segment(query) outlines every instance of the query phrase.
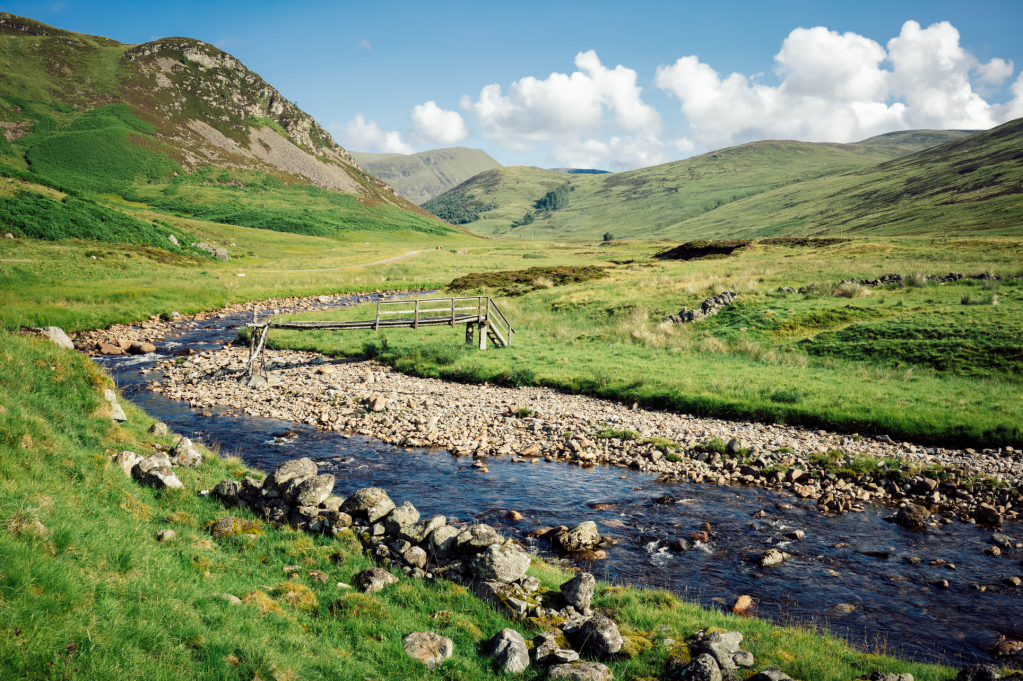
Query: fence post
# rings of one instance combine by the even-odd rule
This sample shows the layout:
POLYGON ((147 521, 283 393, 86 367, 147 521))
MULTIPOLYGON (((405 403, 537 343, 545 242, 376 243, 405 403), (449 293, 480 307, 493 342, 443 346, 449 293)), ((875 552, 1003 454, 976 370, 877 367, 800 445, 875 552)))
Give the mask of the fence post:
MULTIPOLYGON (((488 322, 489 318, 489 297, 487 297, 487 304, 482 316, 479 326, 479 350, 486 350, 487 334, 489 326, 488 322)), ((482 302, 483 298, 481 296, 480 301, 480 305, 482 308, 482 302)))
POLYGON ((420 306, 420 301, 417 299, 415 302, 414 321, 413 325, 413 329, 418 329, 419 310, 420 306))
POLYGON ((455 298, 451 298, 451 318, 450 325, 454 328, 455 322, 455 298))
POLYGON ((381 302, 378 300, 374 330, 379 330, 380 316, 381 306, 381 302))

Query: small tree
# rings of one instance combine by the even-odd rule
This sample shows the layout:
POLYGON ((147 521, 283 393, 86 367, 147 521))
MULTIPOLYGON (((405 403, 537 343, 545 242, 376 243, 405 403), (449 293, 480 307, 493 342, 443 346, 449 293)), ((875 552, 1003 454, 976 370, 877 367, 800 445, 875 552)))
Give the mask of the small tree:
POLYGON ((614 240, 615 238, 613 234, 609 232, 606 232, 603 236, 603 241, 605 242, 609 242, 614 240))

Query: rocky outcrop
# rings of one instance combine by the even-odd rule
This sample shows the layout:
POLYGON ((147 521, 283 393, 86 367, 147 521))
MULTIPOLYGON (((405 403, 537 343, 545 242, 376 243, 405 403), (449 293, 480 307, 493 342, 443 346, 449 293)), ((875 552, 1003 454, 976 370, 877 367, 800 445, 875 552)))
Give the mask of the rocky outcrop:
POLYGON ((712 316, 716 315, 725 307, 729 305, 738 297, 734 292, 726 291, 713 297, 705 299, 699 309, 691 310, 687 308, 682 308, 676 315, 672 315, 664 319, 665 323, 677 324, 693 322, 697 322, 712 316))
POLYGON ((489 654, 494 657, 495 663, 505 674, 518 674, 528 668, 530 663, 529 650, 526 643, 521 634, 512 629, 505 628, 496 634, 486 645, 489 654))
POLYGON ((432 670, 451 657, 453 650, 453 643, 451 639, 440 636, 432 632, 413 632, 403 640, 405 653, 432 670))
POLYGON ((158 489, 173 488, 183 488, 183 485, 172 469, 170 459, 165 452, 158 452, 138 462, 132 467, 131 472, 133 478, 143 484, 152 486, 158 489))

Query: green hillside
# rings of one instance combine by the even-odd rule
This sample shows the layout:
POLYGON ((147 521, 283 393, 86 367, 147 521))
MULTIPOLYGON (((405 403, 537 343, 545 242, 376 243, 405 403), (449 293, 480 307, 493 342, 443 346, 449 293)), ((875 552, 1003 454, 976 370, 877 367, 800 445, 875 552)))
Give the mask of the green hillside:
POLYGON ((471 223, 471 229, 481 234, 529 237, 531 233, 549 238, 599 238, 607 232, 617 238, 700 238, 699 227, 687 222, 732 203, 827 176, 858 171, 911 154, 925 148, 970 135, 970 131, 908 131, 884 135, 855 144, 829 144, 786 141, 767 141, 750 143, 659 166, 606 175, 568 175, 531 168, 503 168, 479 175, 422 206, 440 215, 450 214, 461 206, 492 206, 471 223), (525 212, 535 210, 535 202, 551 189, 568 182, 572 191, 569 207, 536 218, 531 224, 521 224, 525 212))
MULTIPOLYGON (((157 221, 123 217, 123 210, 152 208, 165 214, 264 229, 338 238, 365 238, 365 232, 416 233, 434 236, 455 235, 458 231, 394 193, 388 185, 364 172, 317 122, 232 56, 204 42, 185 38, 169 38, 134 46, 57 29, 29 19, 0 12, 0 177, 27 179, 31 186, 16 184, 0 195, 0 228, 20 236, 51 239, 70 238, 137 243, 170 248, 167 231, 157 221), (59 228, 43 228, 49 217, 55 215, 59 228), (108 216, 98 221, 115 225, 108 229, 96 228, 100 213, 108 216), (69 201, 85 201, 91 208, 64 205, 69 201), (59 195, 38 192, 39 186, 55 189, 59 195), (125 218, 136 227, 115 226, 125 218)), ((179 232, 181 244, 194 241, 179 232)))
POLYGON ((415 204, 420 205, 482 172, 501 167, 500 163, 481 150, 461 147, 425 151, 410 155, 394 154, 375 154, 363 152, 351 152, 352 157, 368 173, 390 184, 399 195, 415 204))

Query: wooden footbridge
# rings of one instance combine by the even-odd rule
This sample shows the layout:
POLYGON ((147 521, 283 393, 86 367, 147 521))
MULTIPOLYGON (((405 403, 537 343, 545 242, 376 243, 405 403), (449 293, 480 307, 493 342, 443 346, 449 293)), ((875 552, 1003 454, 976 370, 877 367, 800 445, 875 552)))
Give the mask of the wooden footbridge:
POLYGON ((301 331, 322 330, 346 331, 351 330, 375 330, 397 328, 408 328, 417 329, 421 327, 466 325, 465 344, 475 344, 474 333, 478 329, 479 350, 486 350, 488 337, 497 345, 504 347, 510 346, 514 329, 492 299, 483 296, 434 299, 411 299, 392 301, 378 301, 375 319, 352 321, 276 321, 272 318, 261 323, 255 321, 245 326, 252 329, 248 367, 248 375, 252 375, 256 364, 261 360, 270 328, 301 331))

